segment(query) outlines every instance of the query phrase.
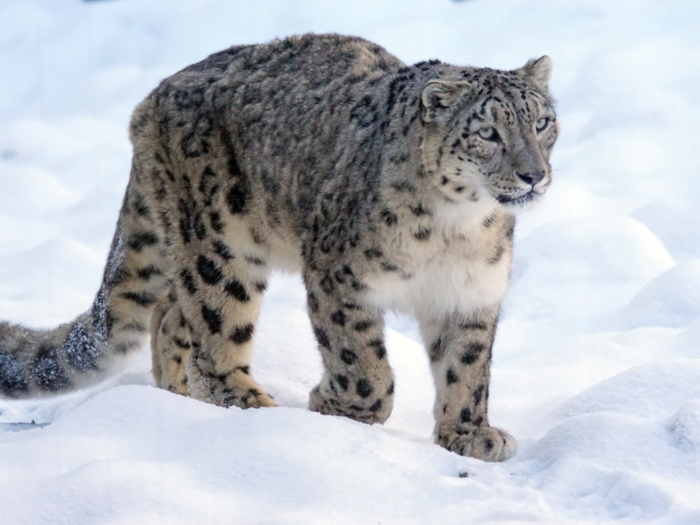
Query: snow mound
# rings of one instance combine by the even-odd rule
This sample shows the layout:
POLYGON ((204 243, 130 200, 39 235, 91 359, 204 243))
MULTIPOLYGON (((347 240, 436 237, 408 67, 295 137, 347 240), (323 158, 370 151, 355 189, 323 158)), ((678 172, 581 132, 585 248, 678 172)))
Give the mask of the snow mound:
POLYGON ((700 222, 700 210, 695 207, 691 207, 681 202, 653 201, 634 213, 634 217, 644 224, 661 240, 672 255, 679 260, 684 260, 694 257, 700 257, 700 235, 698 235, 698 226, 700 222))
POLYGON ((700 398, 682 406, 670 419, 666 427, 672 442, 679 450, 689 455, 689 461, 697 462, 697 456, 700 451, 700 398))
POLYGON ((651 363, 629 369, 586 390, 575 396, 561 406, 556 412, 561 418, 601 412, 611 412, 641 417, 661 417, 675 411, 688 399, 700 398, 700 362, 692 359, 683 359, 675 361, 651 363))
MULTIPOLYGON (((150 387, 124 386, 103 392, 44 428, 1 435, 0 462, 3 466, 0 492, 8 502, 26 499, 39 488, 42 502, 29 508, 9 507, 3 517, 12 524, 73 523, 78 516, 119 523, 142 522, 154 513, 176 523, 228 523, 233 516, 237 523, 369 523, 381 516, 391 516, 389 523, 425 523, 433 510, 425 508, 424 499, 435 501, 445 523, 457 523, 453 508, 468 504, 479 514, 492 514, 485 502, 496 497, 487 485, 495 478, 481 462, 463 458, 430 444, 415 442, 385 433, 380 428, 291 408, 248 410, 218 408, 150 387), (45 465, 39 480, 30 472, 35 464, 45 465), (468 478, 459 478, 461 472, 470 472, 468 478), (279 516, 269 521, 262 516, 279 516)), ((508 489, 519 507, 529 504, 542 507, 534 493, 521 489, 508 489)))
POLYGON ((0 177, 0 182, 3 186, 3 191, 0 195, 0 208, 3 212, 17 216, 33 216, 45 214, 51 211, 56 211, 68 208, 78 202, 80 195, 63 186, 54 176, 44 170, 38 168, 18 167, 3 168, 0 177))
POLYGON ((629 327, 648 326, 659 326, 682 327, 700 316, 700 260, 692 260, 680 264, 657 277, 640 290, 623 312, 629 327))
POLYGON ((509 313, 521 317, 555 316, 575 311, 582 313, 622 306, 646 283, 674 265, 674 261, 662 244, 645 226, 633 219, 621 216, 605 216, 557 222, 539 228, 517 244, 514 257, 514 270, 507 303, 509 313))
MULTIPOLYGON (((656 417, 660 407, 652 407, 641 416, 628 414, 637 411, 634 401, 627 400, 627 414, 609 411, 591 411, 577 415, 571 415, 551 430, 528 450, 525 471, 530 475, 529 484, 545 492, 545 500, 566 517, 596 521, 611 520, 639 521, 646 523, 672 513, 676 516, 668 523, 693 523, 700 517, 700 513, 695 509, 697 493, 700 488, 700 464, 697 455, 700 445, 700 401, 683 402, 676 413, 669 417, 656 417), (577 479, 576 483, 567 482, 573 477, 577 479)), ((651 396, 665 393, 655 389, 651 396)), ((687 385, 679 384, 680 391, 687 385)))

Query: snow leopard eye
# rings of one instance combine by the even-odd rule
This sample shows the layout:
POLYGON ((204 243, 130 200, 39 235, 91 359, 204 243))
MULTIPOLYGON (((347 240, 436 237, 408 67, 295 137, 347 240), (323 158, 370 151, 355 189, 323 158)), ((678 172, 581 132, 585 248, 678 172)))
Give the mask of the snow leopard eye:
POLYGON ((500 138, 496 130, 492 127, 486 127, 488 128, 483 128, 478 131, 479 136, 486 141, 497 142, 501 139, 500 138))
POLYGON ((536 123, 536 130, 539 134, 540 133, 546 129, 548 127, 549 123, 549 118, 543 117, 545 118, 540 118, 536 123))

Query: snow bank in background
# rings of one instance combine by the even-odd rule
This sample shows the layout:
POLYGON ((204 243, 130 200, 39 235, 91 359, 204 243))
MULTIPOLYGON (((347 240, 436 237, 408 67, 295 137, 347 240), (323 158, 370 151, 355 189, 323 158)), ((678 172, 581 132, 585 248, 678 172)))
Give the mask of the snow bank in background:
POLYGON ((693 320, 700 317, 700 259, 695 259, 680 264, 665 272, 642 288, 629 304, 625 313, 632 326, 662 326, 681 327, 686 325, 693 320))
POLYGON ((647 228, 631 218, 609 215, 581 220, 564 220, 540 227, 519 243, 515 255, 511 294, 507 303, 508 313, 529 319, 536 317, 570 316, 573 310, 611 308, 626 304, 640 287, 674 265, 673 258, 668 254, 663 245, 647 228))
POLYGON ((491 423, 513 431, 520 451, 508 463, 491 465, 453 455, 432 444, 433 379, 414 323, 389 315, 386 344, 396 376, 396 409, 385 426, 371 426, 306 412, 308 393, 321 376, 321 365, 305 310, 305 294, 299 278, 282 276, 270 283, 256 332, 255 374, 285 408, 270 410, 225 410, 154 389, 148 353, 140 354, 126 371, 91 390, 52 400, 0 403, 0 520, 14 525, 112 523, 381 524, 546 523, 700 523, 700 205, 698 123, 700 119, 700 7, 691 1, 504 0, 500 2, 261 0, 63 2, 7 0, 0 5, 0 187, 0 319, 41 326, 67 321, 87 308, 96 292, 129 172, 130 152, 126 131, 130 110, 164 77, 220 48, 307 31, 353 33, 374 40, 407 62, 429 59, 502 68, 520 67, 528 58, 549 53, 555 65, 552 85, 563 130, 553 158, 555 181, 541 207, 518 220, 512 285, 503 308, 494 354, 490 403, 491 423))

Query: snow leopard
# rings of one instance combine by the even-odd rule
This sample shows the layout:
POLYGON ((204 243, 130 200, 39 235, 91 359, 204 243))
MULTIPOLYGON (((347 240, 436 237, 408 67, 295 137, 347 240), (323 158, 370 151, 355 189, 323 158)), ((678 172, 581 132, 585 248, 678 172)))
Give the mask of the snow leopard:
POLYGON ((257 315, 272 270, 300 271, 307 291, 307 310, 323 364, 323 376, 309 395, 309 409, 366 423, 384 423, 392 411, 395 386, 383 335, 385 310, 406 312, 415 316, 427 351, 435 387, 435 442, 452 452, 489 461, 503 461, 515 454, 515 439, 503 430, 490 426, 487 413, 492 350, 500 307, 509 283, 516 213, 540 201, 553 179, 549 158, 559 129, 548 87, 553 63, 546 55, 512 71, 449 65, 433 59, 408 66, 376 44, 357 37, 307 34, 261 44, 230 47, 165 79, 134 111, 129 130, 134 152, 131 171, 100 289, 89 311, 56 329, 38 330, 0 322, 0 394, 15 399, 61 394, 97 383, 120 368, 150 340, 156 386, 224 407, 273 407, 278 403, 252 378, 250 365, 257 315))

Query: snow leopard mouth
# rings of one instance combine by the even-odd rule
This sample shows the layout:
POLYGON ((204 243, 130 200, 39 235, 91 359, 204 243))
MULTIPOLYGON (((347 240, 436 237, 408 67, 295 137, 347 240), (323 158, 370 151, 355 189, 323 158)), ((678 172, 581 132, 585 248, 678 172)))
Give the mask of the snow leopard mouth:
POLYGON ((543 193, 534 189, 520 196, 500 195, 496 197, 499 203, 506 207, 512 208, 515 207, 520 207, 537 202, 542 197, 543 193))

